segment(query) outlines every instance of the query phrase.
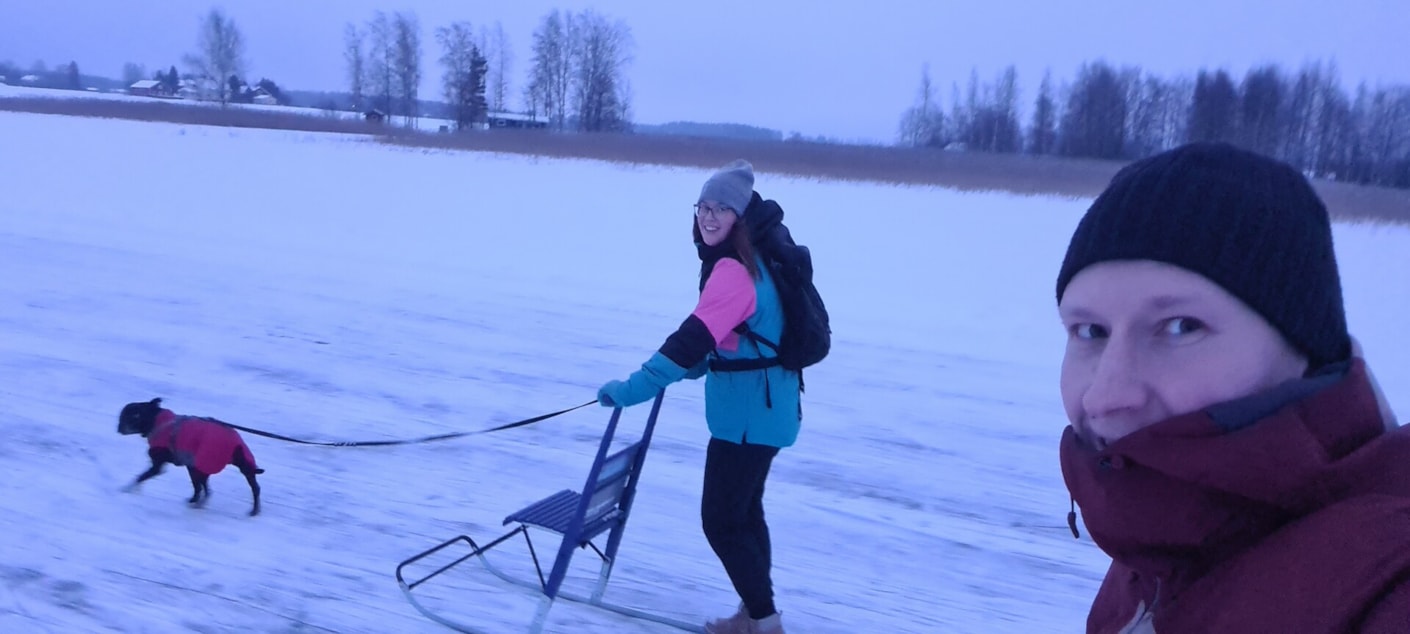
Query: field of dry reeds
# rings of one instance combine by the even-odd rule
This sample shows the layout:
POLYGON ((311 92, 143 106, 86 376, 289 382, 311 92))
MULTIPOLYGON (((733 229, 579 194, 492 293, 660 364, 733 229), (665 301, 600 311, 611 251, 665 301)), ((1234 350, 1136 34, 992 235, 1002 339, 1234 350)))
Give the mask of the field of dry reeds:
MULTIPOLYGON (((389 124, 375 124, 320 114, 311 110, 278 111, 235 107, 225 108, 168 101, 123 101, 88 99, 0 98, 0 111, 168 122, 186 124, 365 134, 387 144, 448 150, 481 151, 664 165, 714 167, 740 156, 749 159, 758 170, 821 179, 837 179, 938 186, 957 189, 1007 191, 1023 194, 1089 197, 1097 194, 1123 163, 1110 161, 942 151, 931 149, 796 142, 760 141, 658 135, 572 134, 535 130, 497 130, 450 134, 417 132, 389 124)), ((1315 184, 1333 215, 1339 218, 1410 224, 1410 191, 1316 180, 1315 184)))

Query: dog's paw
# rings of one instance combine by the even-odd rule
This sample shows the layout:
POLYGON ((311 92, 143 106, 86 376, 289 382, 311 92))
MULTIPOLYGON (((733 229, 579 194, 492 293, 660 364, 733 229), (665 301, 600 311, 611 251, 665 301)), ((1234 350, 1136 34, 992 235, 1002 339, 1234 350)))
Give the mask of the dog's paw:
POLYGON ((253 517, 259 515, 261 508, 257 505, 252 508, 253 509, 249 512, 249 516, 253 517))
POLYGON ((140 491, 140 483, 134 482, 129 484, 122 487, 120 491, 124 493, 135 493, 140 491))

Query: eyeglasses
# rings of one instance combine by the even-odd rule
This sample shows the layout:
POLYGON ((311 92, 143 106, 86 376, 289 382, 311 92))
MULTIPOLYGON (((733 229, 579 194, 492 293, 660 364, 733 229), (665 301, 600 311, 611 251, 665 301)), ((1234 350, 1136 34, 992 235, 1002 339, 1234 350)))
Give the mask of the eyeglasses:
POLYGON ((711 207, 703 203, 696 203, 693 207, 695 215, 702 218, 708 215, 710 218, 715 218, 726 212, 733 213, 733 209, 727 206, 711 207))

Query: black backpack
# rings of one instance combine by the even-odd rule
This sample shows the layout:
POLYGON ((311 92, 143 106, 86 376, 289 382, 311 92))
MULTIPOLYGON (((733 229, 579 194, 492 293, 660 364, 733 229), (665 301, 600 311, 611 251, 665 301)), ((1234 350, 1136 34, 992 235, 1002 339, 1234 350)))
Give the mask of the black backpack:
POLYGON ((758 369, 780 365, 786 369, 798 372, 821 361, 830 351, 830 325, 826 307, 813 281, 813 268, 809 249, 794 242, 788 229, 782 222, 783 210, 774 200, 762 200, 756 192, 744 217, 751 233, 751 240, 768 269, 777 290, 784 315, 784 327, 779 342, 774 342, 748 329, 747 325, 741 324, 737 331, 743 336, 774 351, 777 356, 773 359, 713 360, 711 367, 718 371, 737 371, 758 369))

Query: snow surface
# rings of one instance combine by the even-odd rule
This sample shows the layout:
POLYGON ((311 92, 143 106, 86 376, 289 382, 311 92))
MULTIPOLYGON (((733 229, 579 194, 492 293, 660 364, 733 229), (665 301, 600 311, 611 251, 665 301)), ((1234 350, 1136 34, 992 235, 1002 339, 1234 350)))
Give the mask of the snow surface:
MULTIPOLYGON (((264 473, 264 513, 250 519, 248 488, 232 468, 212 478, 213 500, 203 511, 186 507, 191 485, 177 468, 128 495, 119 489, 147 466, 142 439, 114 433, 121 405, 162 395, 173 409, 312 440, 384 440, 480 429, 585 402, 600 384, 634 370, 693 307, 698 261, 689 240, 689 208, 707 171, 387 147, 360 137, 0 113, 0 524, 0 632, 444 632, 404 601, 392 575, 396 563, 451 536, 493 538, 506 514, 557 490, 580 486, 609 411, 594 406, 526 428, 444 442, 383 448, 312 447, 247 436, 264 473)), ((796 238, 812 247, 835 333, 835 352, 807 375, 804 432, 776 461, 767 496, 779 607, 791 632, 1079 632, 1106 563, 1102 552, 1063 525, 1068 506, 1056 455, 1063 418, 1056 386, 1063 336, 1054 309, 1053 282, 1067 239, 1087 201, 760 176, 757 188, 782 203, 796 238)), ((701 384, 686 382, 669 390, 608 598, 694 622, 730 613, 737 600, 698 528, 698 494, 706 439, 701 384)), ((1410 232, 1401 227, 1336 225, 1350 322, 1393 404, 1410 408, 1410 232)), ((417 590, 431 607, 494 632, 523 631, 537 599, 467 564, 417 590)), ((549 615, 549 632, 659 632, 663 627, 561 601, 549 615)), ((596 574, 591 551, 578 551, 572 582, 583 588, 596 574)), ((634 438, 647 408, 629 409, 622 434, 634 438)), ((524 551, 506 545, 500 564, 528 564, 524 551)))

